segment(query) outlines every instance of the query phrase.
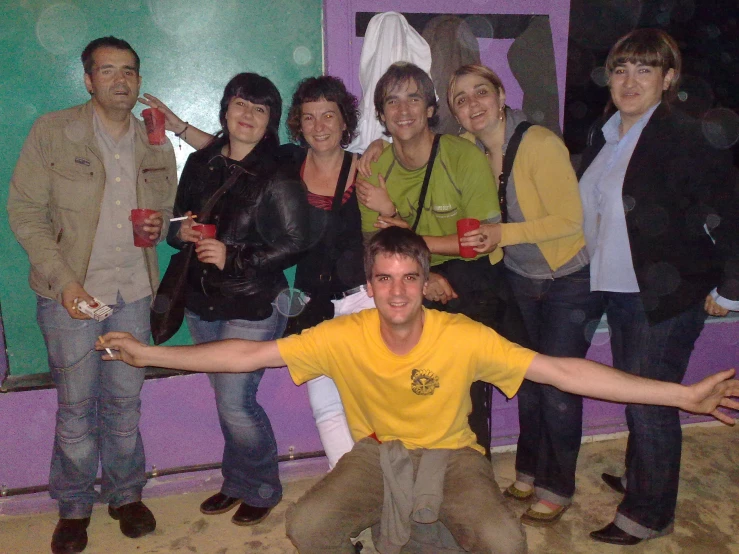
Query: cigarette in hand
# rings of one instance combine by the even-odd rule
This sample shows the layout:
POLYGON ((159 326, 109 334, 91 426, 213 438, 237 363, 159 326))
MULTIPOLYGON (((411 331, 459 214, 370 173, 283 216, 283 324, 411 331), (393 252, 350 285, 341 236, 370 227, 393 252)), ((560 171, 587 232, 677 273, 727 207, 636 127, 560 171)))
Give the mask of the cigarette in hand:
MULTIPOLYGON (((111 349, 107 347, 105 347, 106 352, 112 357, 114 357, 114 355, 111 349)), ((105 342, 102 336, 99 336, 98 338, 102 346, 103 344, 104 346, 105 342)))
POLYGON ((192 215, 190 216, 183 216, 175 218, 170 218, 169 221, 172 222, 176 222, 185 220, 189 218, 192 219, 196 219, 197 217, 197 215, 192 215))

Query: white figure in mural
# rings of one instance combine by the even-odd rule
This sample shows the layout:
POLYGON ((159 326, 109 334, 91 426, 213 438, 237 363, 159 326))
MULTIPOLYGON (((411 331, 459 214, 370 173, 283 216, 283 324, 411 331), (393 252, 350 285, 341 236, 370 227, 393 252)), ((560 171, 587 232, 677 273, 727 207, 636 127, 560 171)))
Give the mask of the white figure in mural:
POLYGON ((405 61, 412 63, 429 73, 431 68, 431 53, 429 45, 417 31, 411 27, 403 15, 396 12, 387 12, 375 15, 370 21, 365 34, 360 61, 359 75, 363 93, 360 108, 360 117, 357 136, 347 149, 352 152, 363 153, 369 144, 376 139, 383 137, 383 128, 377 119, 374 106, 374 91, 378 80, 394 62, 405 61))

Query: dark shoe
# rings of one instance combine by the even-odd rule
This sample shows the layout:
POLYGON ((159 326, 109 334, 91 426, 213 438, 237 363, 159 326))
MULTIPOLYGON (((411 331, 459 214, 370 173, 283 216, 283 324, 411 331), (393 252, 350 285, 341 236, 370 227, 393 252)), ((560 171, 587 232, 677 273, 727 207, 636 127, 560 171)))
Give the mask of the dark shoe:
POLYGON ((244 526, 248 526, 257 524, 264 520, 268 516, 272 509, 272 507, 266 508, 254 507, 250 506, 243 502, 232 518, 232 522, 237 525, 244 526))
POLYGON ((621 477, 620 477, 605 473, 602 473, 601 477, 604 483, 606 484, 614 491, 621 494, 625 494, 626 490, 622 483, 621 477))
POLYGON ((219 492, 202 502, 200 506, 200 510, 203 514, 210 515, 215 515, 227 512, 233 508, 241 502, 241 499, 227 496, 219 492))
POLYGON ((534 490, 533 488, 527 491, 524 491, 516 487, 514 482, 508 487, 503 492, 504 496, 520 501, 527 501, 533 499, 534 494, 534 490))
POLYGON ((57 524, 52 537, 51 548, 53 554, 70 554, 82 552, 86 547, 88 542, 88 538, 86 530, 90 521, 90 517, 81 519, 70 519, 60 518, 57 524))
POLYGON ((108 507, 109 514, 114 520, 119 520, 121 532, 126 536, 130 538, 137 538, 147 534, 155 530, 156 526, 156 521, 152 513, 141 501, 126 504, 118 508, 108 507))
POLYGON ((642 538, 635 537, 622 530, 613 523, 609 523, 607 526, 601 529, 590 533, 590 537, 595 540, 606 543, 618 545, 635 545, 641 542, 642 538))
POLYGON ((521 522, 526 525, 540 527, 550 526, 557 522, 571 505, 567 505, 565 506, 560 506, 556 510, 547 513, 536 511, 530 508, 521 516, 521 522))

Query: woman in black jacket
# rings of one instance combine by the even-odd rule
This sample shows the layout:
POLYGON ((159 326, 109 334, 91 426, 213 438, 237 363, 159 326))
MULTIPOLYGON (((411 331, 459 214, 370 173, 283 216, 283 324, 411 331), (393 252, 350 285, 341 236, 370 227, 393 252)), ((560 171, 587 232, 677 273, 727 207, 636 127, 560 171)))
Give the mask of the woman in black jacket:
MULTIPOLYGON (((178 249, 188 242, 196 243, 197 262, 190 268, 186 300, 186 318, 195 343, 231 338, 270 340, 281 337, 287 318, 276 308, 276 296, 288 286, 282 270, 293 265, 303 248, 308 229, 305 196, 300 182, 277 171, 278 128, 281 114, 281 97, 272 82, 256 74, 244 73, 235 76, 225 87, 219 115, 222 130, 209 145, 189 156, 181 177, 174 208, 175 215, 196 215, 230 176, 235 166, 241 166, 246 171, 214 206, 208 221, 187 219, 177 228, 170 229, 168 242, 178 249), (210 223, 216 225, 216 238, 203 238, 197 224, 210 223)), ((231 521, 242 526, 260 522, 281 499, 282 491, 278 473, 276 444, 270 422, 255 397, 264 370, 248 374, 210 374, 225 442, 222 469, 224 482, 220 492, 204 501, 199 509, 206 514, 223 513, 242 503, 231 521)))
MULTIPOLYGON (((679 383, 683 378, 695 343, 708 315, 721 316, 739 307, 739 217, 731 172, 731 153, 710 143, 701 124, 676 111, 669 104, 676 94, 682 59, 675 41, 664 30, 638 29, 619 39, 606 59, 612 103, 617 110, 594 134, 590 148, 583 154, 580 182, 586 240, 591 259, 591 289, 601 295, 610 330, 614 366, 639 376, 679 383)), ((628 404, 626 414, 629 431, 624 477, 602 474, 603 481, 624 496, 613 522, 590 535, 597 541, 626 545, 672 532, 678 489, 682 432, 677 408, 628 404)))

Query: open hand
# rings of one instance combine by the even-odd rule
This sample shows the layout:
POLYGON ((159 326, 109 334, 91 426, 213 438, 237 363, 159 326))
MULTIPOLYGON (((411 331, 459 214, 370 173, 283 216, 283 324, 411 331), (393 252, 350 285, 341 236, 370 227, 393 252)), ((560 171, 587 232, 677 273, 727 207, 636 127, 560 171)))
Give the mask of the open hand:
POLYGON ((381 139, 376 139, 369 145, 358 161, 358 170, 360 174, 366 178, 368 178, 372 175, 371 166, 372 163, 377 162, 384 149, 386 143, 381 139))
POLYGON ((694 384, 689 386, 692 396, 691 400, 680 408, 689 412, 709 414, 726 424, 733 425, 735 420, 717 408, 722 407, 739 410, 739 403, 730 397, 739 397, 739 381, 733 378, 735 370, 729 369, 710 376, 694 384))
POLYGON ((379 186, 375 186, 366 181, 362 180, 357 180, 357 198, 363 205, 369 209, 377 212, 381 215, 389 216, 396 212, 395 207, 387 191, 385 178, 381 175, 378 175, 379 186))
POLYGON ((165 129, 176 133, 180 133, 185 129, 186 123, 179 118, 166 104, 156 97, 145 92, 143 96, 138 98, 139 102, 151 108, 155 108, 161 111, 165 117, 165 129))

